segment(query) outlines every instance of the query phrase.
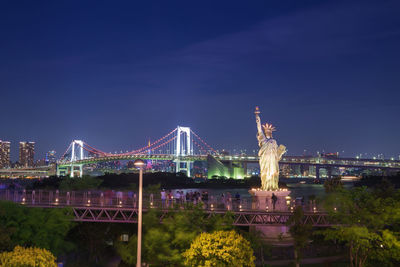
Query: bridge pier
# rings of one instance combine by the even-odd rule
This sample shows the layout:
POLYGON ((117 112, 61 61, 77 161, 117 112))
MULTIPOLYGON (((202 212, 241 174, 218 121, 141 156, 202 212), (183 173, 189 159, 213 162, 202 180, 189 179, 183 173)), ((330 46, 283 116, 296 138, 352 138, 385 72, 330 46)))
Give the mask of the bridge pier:
POLYGON ((61 172, 58 163, 56 166, 56 176, 59 177, 61 176, 61 172))
POLYGON ((191 162, 189 161, 182 161, 178 159, 174 161, 176 165, 175 172, 177 173, 181 171, 186 171, 186 175, 189 177, 191 177, 191 162), (184 165, 184 167, 181 166, 181 163, 185 164, 184 165))
POLYGON ((78 177, 82 178, 83 174, 83 165, 81 164, 77 165, 71 164, 70 175, 71 179, 72 178, 75 176, 75 167, 76 167, 80 168, 78 170, 79 173, 77 177, 78 177))
POLYGON ((59 177, 60 176, 68 176, 68 175, 72 178, 76 176, 75 173, 75 172, 79 172, 78 173, 77 177, 80 177, 80 179, 83 175, 83 164, 72 164, 68 166, 63 166, 61 167, 57 165, 56 171, 56 175, 59 177))
POLYGON ((330 179, 332 178, 332 167, 328 167, 326 168, 327 172, 327 178, 330 179))
POLYGON ((244 177, 243 178, 247 177, 247 173, 248 169, 247 162, 244 162, 242 166, 243 168, 243 173, 244 177))

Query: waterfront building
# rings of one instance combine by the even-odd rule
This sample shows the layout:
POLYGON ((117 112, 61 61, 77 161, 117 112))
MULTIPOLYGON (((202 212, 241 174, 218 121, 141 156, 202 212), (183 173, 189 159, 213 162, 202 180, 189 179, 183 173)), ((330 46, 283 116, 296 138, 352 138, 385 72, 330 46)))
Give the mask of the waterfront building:
POLYGON ((40 159, 35 162, 35 166, 38 166, 36 167, 40 166, 44 166, 48 165, 45 158, 41 158, 43 159, 40 159))
POLYGON ((22 141, 24 142, 19 142, 19 160, 20 166, 25 167, 30 167, 34 166, 34 152, 35 142, 28 142, 22 141))
POLYGON ((6 141, 4 141, 0 140, 0 168, 5 168, 10 166, 10 142, 6 141))
POLYGON ((52 150, 46 153, 45 160, 46 164, 48 165, 56 163, 57 159, 56 158, 56 151, 52 150))

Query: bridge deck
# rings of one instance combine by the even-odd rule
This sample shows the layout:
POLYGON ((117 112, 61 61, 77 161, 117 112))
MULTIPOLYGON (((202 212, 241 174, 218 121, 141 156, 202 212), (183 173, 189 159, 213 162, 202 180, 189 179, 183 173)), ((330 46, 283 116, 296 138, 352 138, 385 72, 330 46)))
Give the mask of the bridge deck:
MULTIPOLYGON (((346 167, 367 168, 400 169, 400 160, 363 159, 353 158, 338 158, 322 157, 300 156, 284 156, 279 163, 293 165, 302 164, 318 166, 346 167)), ((75 161, 72 163, 77 165, 82 164, 88 164, 100 162, 123 160, 147 159, 152 160, 169 160, 192 161, 207 161, 208 155, 197 155, 177 156, 170 154, 134 154, 132 155, 121 155, 87 158, 75 161)), ((234 156, 214 155, 213 157, 221 161, 245 162, 250 163, 258 163, 260 157, 247 155, 234 156)), ((58 162, 58 167, 66 167, 71 165, 71 162, 65 161, 58 162)))
MULTIPOLYGON (((137 199, 135 195, 130 196, 126 194, 115 196, 110 196, 106 194, 108 192, 69 192, 47 191, 16 191, 2 190, 0 193, 0 200, 5 200, 10 201, 31 207, 52 208, 62 208, 67 207, 71 209, 75 221, 86 222, 136 223, 138 210, 137 207, 137 199)), ((288 220, 293 214, 294 202, 284 210, 272 210, 260 209, 255 202, 248 199, 235 200, 229 199, 222 201, 211 198, 206 201, 201 201, 206 216, 209 218, 218 214, 227 214, 229 211, 234 220, 234 225, 239 226, 285 225, 288 220)), ((146 195, 143 201, 144 206, 143 211, 146 212, 152 209, 156 209, 160 217, 160 221, 170 213, 180 210, 185 210, 189 207, 197 202, 187 202, 183 199, 166 201, 155 199, 150 195, 146 195)), ((325 227, 330 225, 327 212, 320 211, 315 207, 303 206, 305 211, 303 223, 319 227, 325 227)))

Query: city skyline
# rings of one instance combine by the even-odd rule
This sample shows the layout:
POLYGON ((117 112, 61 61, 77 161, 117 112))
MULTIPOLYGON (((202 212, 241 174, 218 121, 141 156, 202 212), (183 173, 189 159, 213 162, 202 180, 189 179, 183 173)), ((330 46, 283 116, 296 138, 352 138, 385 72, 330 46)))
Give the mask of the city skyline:
POLYGON ((26 1, 23 5, 13 2, 6 2, 0 12, 0 24, 5 25, 0 53, 0 88, 4 101, 1 107, 3 117, 0 139, 11 142, 11 161, 18 160, 18 143, 24 140, 36 142, 35 159, 43 158, 46 152, 54 149, 59 157, 73 139, 83 140, 105 151, 132 150, 160 137, 178 125, 191 127, 217 149, 257 150, 254 106, 260 106, 262 120, 277 126, 276 138, 287 146, 289 155, 302 155, 304 151, 337 152, 350 157, 362 153, 398 158, 400 145, 397 141, 400 127, 396 122, 400 109, 398 104, 400 80, 397 75, 400 71, 400 19, 397 15, 400 3, 393 1, 378 3, 371 1, 310 1, 299 3, 292 1, 276 3, 261 1, 245 6, 238 1, 198 4, 177 2, 161 3, 121 3, 111 6, 99 2, 33 3, 26 1))
MULTIPOLYGON (((345 151, 338 151, 334 152, 330 151, 326 151, 323 149, 316 151, 309 151, 304 148, 303 153, 297 154, 288 153, 288 155, 297 156, 305 156, 328 155, 332 155, 334 154, 340 157, 346 158, 369 159, 383 159, 400 160, 400 154, 396 156, 386 156, 382 153, 371 154, 365 153, 358 153, 351 155, 345 154, 345 151)), ((13 147, 9 141, 4 141, 0 140, 0 145, 6 143, 8 146, 8 150, 7 157, 10 161, 10 163, 21 163, 21 143, 32 143, 34 147, 36 142, 28 141, 19 141, 18 143, 19 145, 17 154, 13 156, 11 152, 13 147), (18 158, 15 161, 14 158, 18 158)), ((63 156, 63 154, 58 154, 55 150, 51 150, 46 151, 44 155, 39 155, 34 158, 34 162, 38 162, 41 161, 41 163, 46 162, 55 163, 55 160, 63 156), (51 159, 52 160, 48 159, 50 154, 51 159)), ((231 155, 238 155, 242 154, 253 155, 257 154, 257 149, 250 150, 238 148, 229 149, 229 148, 216 149, 217 152, 222 153, 226 152, 231 155)), ((125 150, 120 150, 118 151, 112 151, 106 152, 112 154, 116 154, 133 151, 125 150)), ((147 143, 150 144, 150 138, 147 143)), ((156 151, 153 151, 153 154, 156 154, 156 151)), ((151 153, 146 151, 145 149, 145 153, 151 153)), ((32 166, 35 164, 31 164, 32 166)), ((139 147, 135 148, 138 149, 139 147)))

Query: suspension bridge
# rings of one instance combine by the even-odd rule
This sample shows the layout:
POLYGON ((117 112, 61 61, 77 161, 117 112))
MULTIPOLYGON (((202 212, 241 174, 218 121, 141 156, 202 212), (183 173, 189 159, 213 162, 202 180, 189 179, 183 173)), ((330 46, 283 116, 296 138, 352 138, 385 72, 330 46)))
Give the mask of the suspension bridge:
MULTIPOLYGON (((220 176, 233 177, 237 177, 234 166, 238 166, 242 169, 242 173, 247 174, 247 163, 258 163, 258 156, 241 155, 237 156, 226 155, 220 154, 197 134, 188 127, 179 126, 167 134, 146 146, 131 151, 118 153, 108 153, 100 150, 92 146, 81 140, 73 140, 57 164, 57 176, 70 175, 70 177, 78 176, 81 177, 83 173, 83 166, 89 164, 94 164, 102 162, 109 162, 123 160, 134 160, 139 158, 146 160, 166 160, 174 162, 175 166, 175 172, 184 172, 190 177, 194 161, 206 161, 208 165, 208 178, 214 174, 220 176)), ((293 165, 314 166, 316 169, 316 177, 319 178, 319 170, 322 168, 329 171, 334 167, 389 170, 395 170, 400 171, 400 161, 392 160, 359 159, 355 158, 333 158, 302 156, 284 156, 279 164, 293 165)))
POLYGON ((178 172, 184 171, 190 178, 192 166, 194 161, 200 161, 205 159, 209 155, 217 155, 216 150, 209 145, 198 135, 188 127, 179 126, 162 137, 153 142, 149 143, 148 145, 131 151, 118 153, 108 153, 94 147, 81 140, 76 140, 72 141, 59 161, 57 165, 57 175, 70 175, 71 177, 78 176, 82 177, 83 171, 83 165, 104 162, 124 160, 133 160, 139 158, 153 160, 169 160, 175 162, 175 171, 178 172))
MULTIPOLYGON (((180 172, 184 172, 188 177, 192 176, 194 162, 198 161, 207 162, 207 167, 208 177, 217 176, 222 176, 240 178, 244 177, 247 173, 247 164, 252 163, 258 164, 259 157, 255 155, 227 155, 221 154, 196 133, 188 127, 178 126, 167 134, 142 147, 129 151, 117 153, 105 152, 89 144, 82 140, 73 140, 69 145, 55 166, 48 166, 32 168, 14 169, 0 169, 0 177, 27 177, 31 176, 38 177, 43 177, 51 175, 77 177, 82 177, 85 165, 94 165, 104 162, 115 162, 123 160, 131 161, 137 159, 156 161, 169 161, 173 162, 171 171, 180 172), (238 174, 237 169, 242 172, 238 174)), ((329 177, 332 169, 341 167, 346 168, 373 169, 387 171, 400 171, 400 160, 394 160, 343 158, 303 156, 285 156, 280 160, 280 165, 309 167, 311 166, 315 168, 315 175, 318 179, 320 169, 326 169, 329 177)))

